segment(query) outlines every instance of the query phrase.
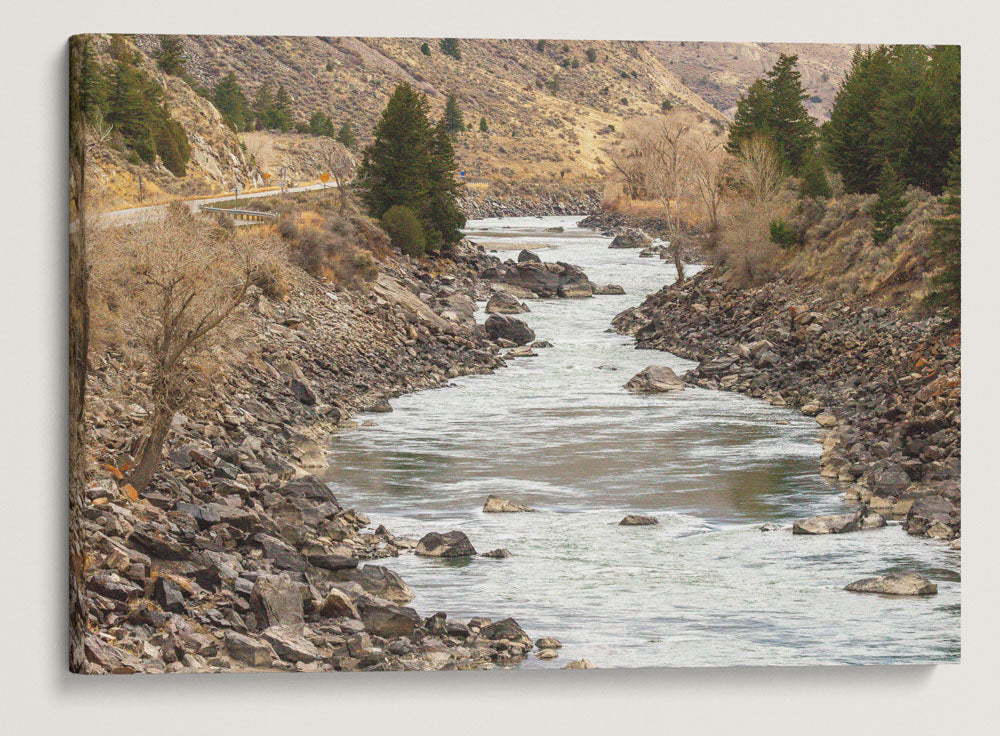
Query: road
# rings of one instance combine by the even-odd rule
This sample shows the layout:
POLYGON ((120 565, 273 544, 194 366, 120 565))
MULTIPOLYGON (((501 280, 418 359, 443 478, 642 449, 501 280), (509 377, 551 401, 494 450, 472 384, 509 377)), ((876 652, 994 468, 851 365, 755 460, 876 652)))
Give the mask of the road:
MULTIPOLYGON (((116 225, 135 224, 163 219, 166 215, 168 204, 155 204, 118 210, 93 215, 87 220, 98 225, 116 225)), ((202 198, 183 201, 193 212, 197 212, 200 206, 214 202, 230 201, 234 197, 213 195, 202 198)), ((285 192, 290 193, 316 190, 326 188, 335 188, 335 184, 331 182, 327 184, 319 183, 296 187, 288 187, 285 192)), ((280 195, 280 188, 276 190, 246 193, 240 195, 239 200, 243 200, 280 195)), ((71 231, 75 231, 76 221, 70 224, 71 231)))

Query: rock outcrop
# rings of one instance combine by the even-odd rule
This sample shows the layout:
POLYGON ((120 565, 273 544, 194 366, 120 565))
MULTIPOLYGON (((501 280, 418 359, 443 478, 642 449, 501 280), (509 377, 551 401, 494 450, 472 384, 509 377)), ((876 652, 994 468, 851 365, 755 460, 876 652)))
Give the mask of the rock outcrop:
POLYGON ((897 596, 908 596, 931 595, 938 593, 937 585, 916 572, 898 572, 880 576, 858 580, 846 586, 845 590, 864 593, 873 593, 897 596))

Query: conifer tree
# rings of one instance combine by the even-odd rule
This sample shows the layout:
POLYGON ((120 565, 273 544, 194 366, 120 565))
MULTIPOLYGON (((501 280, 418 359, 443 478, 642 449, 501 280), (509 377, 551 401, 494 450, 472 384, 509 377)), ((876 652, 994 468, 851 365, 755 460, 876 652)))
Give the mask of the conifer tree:
POLYGON ((165 73, 175 76, 180 76, 184 73, 185 59, 183 51, 183 42, 180 36, 172 35, 165 35, 160 37, 160 47, 158 55, 158 65, 165 73))
POLYGON ((869 213, 873 219, 872 238, 876 244, 882 244, 888 241, 894 230, 903 220, 906 214, 906 203, 904 197, 905 188, 891 163, 886 159, 881 173, 877 199, 869 208, 869 213))
POLYGON ((431 52, 428 42, 423 42, 420 47, 420 50, 423 55, 430 56, 431 52))
POLYGON ((485 117, 481 117, 479 124, 479 130, 484 133, 488 131, 488 125, 487 121, 485 117))
POLYGON ((103 113, 106 107, 108 90, 107 81, 97 61, 89 40, 82 43, 80 75, 80 97, 81 111, 86 119, 93 121, 94 117, 103 113))
POLYGON ((466 130, 463 116, 455 95, 453 94, 448 94, 444 110, 444 120, 446 124, 448 132, 453 133, 466 130))
POLYGON ((250 124, 252 116, 249 103, 234 73, 230 72, 218 82, 213 94, 213 102, 220 112, 232 125, 238 131, 246 130, 250 124))
POLYGON ((730 129, 730 138, 726 148, 732 153, 737 153, 742 142, 758 132, 772 138, 788 169, 797 173, 807 152, 812 148, 815 135, 815 127, 803 104, 808 97, 801 83, 801 75, 796 67, 798 56, 781 54, 777 62, 764 78, 756 81, 738 103, 736 115, 730 129))
POLYGON ((948 168, 949 180, 942 199, 943 207, 943 215, 932 222, 933 232, 931 243, 932 252, 940 263, 941 269, 931 280, 932 289, 927 300, 932 306, 941 307, 954 318, 960 318, 961 298, 961 181, 960 148, 955 148, 948 168))
POLYGON ((270 127, 272 111, 274 104, 274 95, 270 83, 265 81, 261 84, 256 93, 252 108, 253 115, 257 123, 257 127, 270 127))
POLYGON ((293 120, 294 116, 291 98, 283 85, 280 85, 275 95, 273 108, 271 113, 272 127, 277 128, 283 131, 287 131, 293 127, 293 120))
POLYGON ((331 138, 335 137, 336 133, 331 119, 324 111, 316 111, 311 117, 309 122, 308 129, 312 135, 322 136, 326 136, 331 138))
POLYGON ((455 177, 457 166, 454 156, 454 151, 446 122, 443 118, 434 126, 430 143, 431 156, 429 173, 430 183, 430 192, 427 205, 425 230, 428 250, 437 250, 441 244, 452 244, 458 242, 462 236, 460 229, 465 226, 466 219, 458 207, 456 197, 460 186, 455 177))
POLYGON ((806 197, 817 198, 829 198, 833 194, 819 155, 815 150, 806 155, 801 168, 801 175, 802 179, 801 194, 806 197))
POLYGON ((350 121, 345 121, 340 127, 336 136, 336 140, 341 143, 344 147, 350 151, 354 151, 357 146, 357 140, 353 126, 350 121))
POLYGON ((454 38, 444 38, 440 40, 440 47, 443 53, 457 60, 461 60, 461 52, 459 39, 454 38))

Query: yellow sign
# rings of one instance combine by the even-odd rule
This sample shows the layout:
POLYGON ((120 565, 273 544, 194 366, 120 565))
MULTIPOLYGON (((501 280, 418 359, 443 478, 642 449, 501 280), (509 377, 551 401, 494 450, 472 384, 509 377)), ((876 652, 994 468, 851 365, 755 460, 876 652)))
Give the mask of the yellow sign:
POLYGON ((320 180, 324 183, 328 182, 330 178, 329 174, 323 173, 320 176, 320 180))
POLYGON ((267 179, 271 178, 271 174, 269 173, 264 173, 263 176, 266 180, 267 179))

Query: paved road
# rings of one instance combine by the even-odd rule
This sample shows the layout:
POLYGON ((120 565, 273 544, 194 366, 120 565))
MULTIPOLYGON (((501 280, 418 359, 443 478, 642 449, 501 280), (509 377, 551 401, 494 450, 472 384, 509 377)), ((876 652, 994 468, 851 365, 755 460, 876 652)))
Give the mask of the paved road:
MULTIPOLYGON (((90 221, 100 224, 120 225, 125 224, 133 224, 163 219, 166 215, 167 209, 167 204, 156 204, 113 211, 94 215, 90 221)), ((232 197, 209 196, 201 199, 188 200, 183 202, 195 213, 201 205, 231 200, 232 197)), ((318 183, 304 186, 287 188, 286 192, 293 192, 308 191, 336 187, 334 183, 318 183)), ((240 195, 240 200, 281 195, 280 190, 248 193, 240 195)), ((71 231, 75 230, 76 222, 70 224, 71 231)))

